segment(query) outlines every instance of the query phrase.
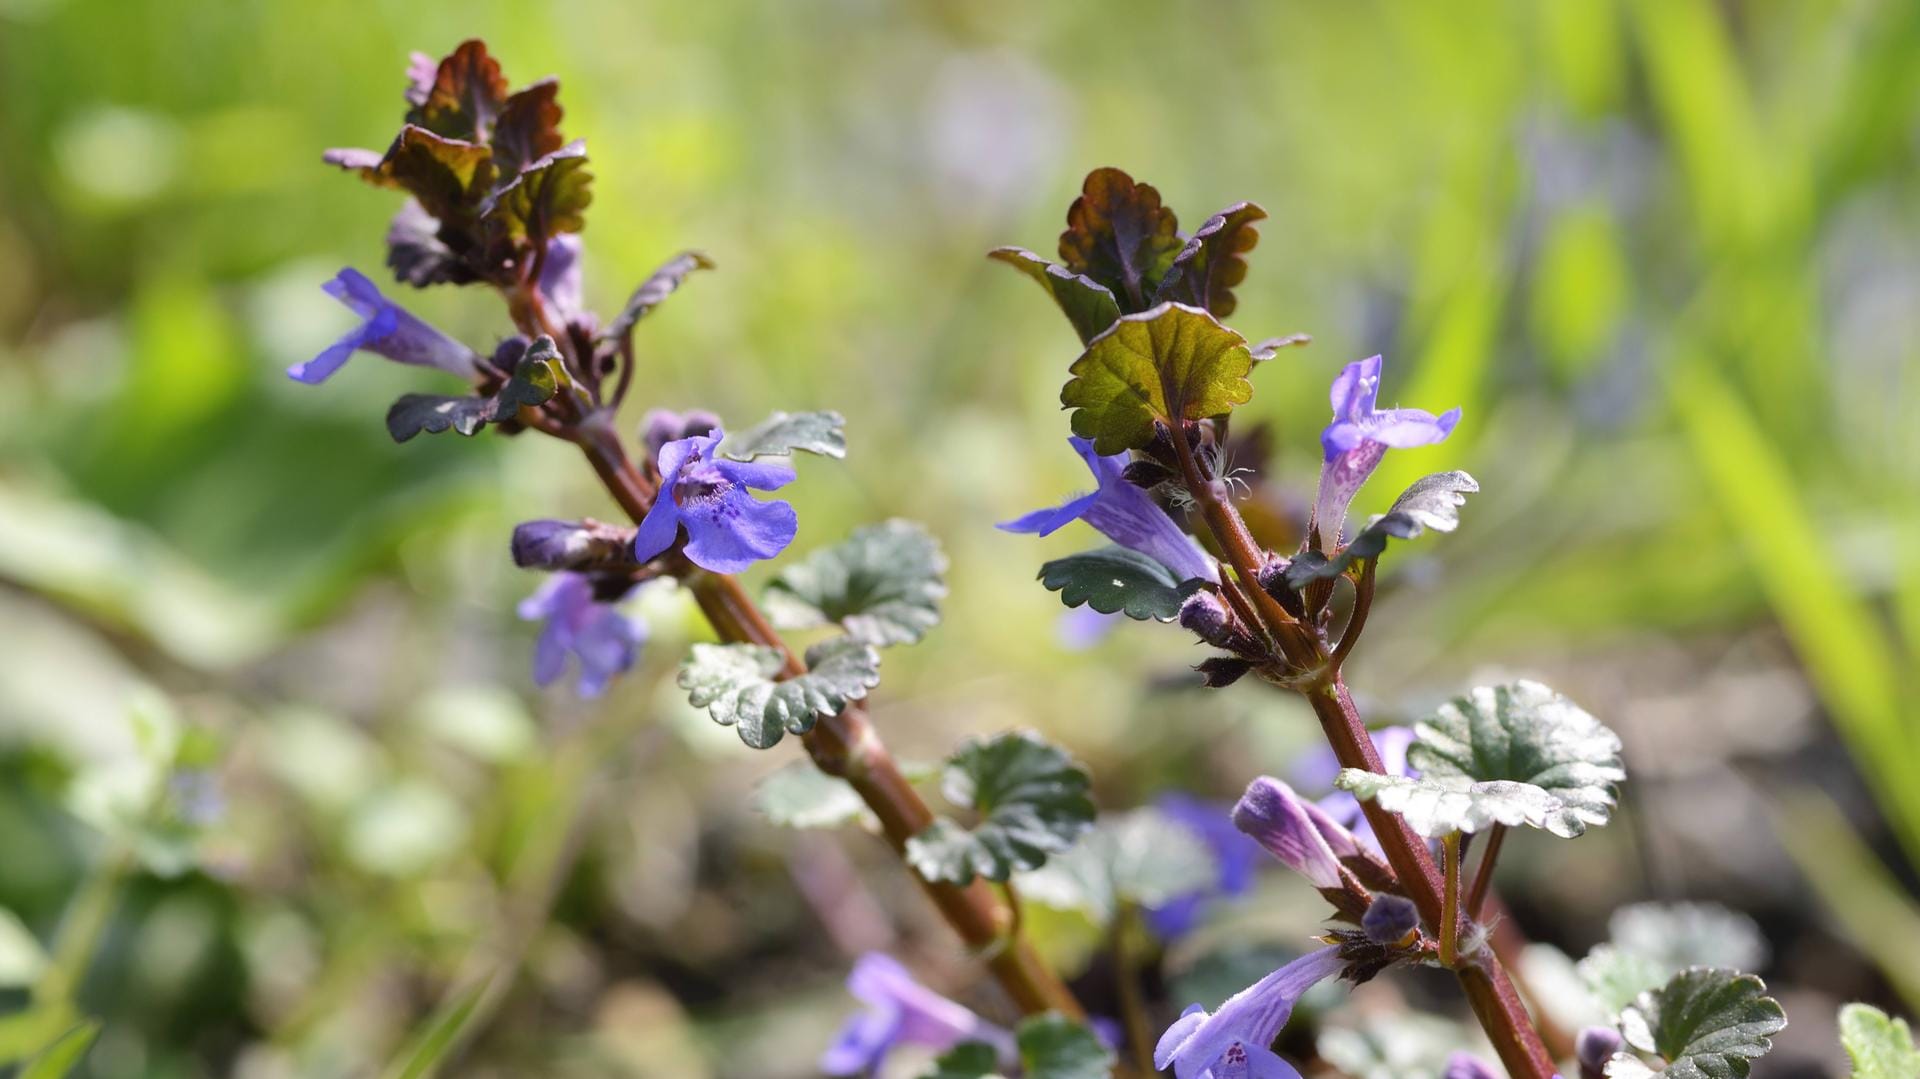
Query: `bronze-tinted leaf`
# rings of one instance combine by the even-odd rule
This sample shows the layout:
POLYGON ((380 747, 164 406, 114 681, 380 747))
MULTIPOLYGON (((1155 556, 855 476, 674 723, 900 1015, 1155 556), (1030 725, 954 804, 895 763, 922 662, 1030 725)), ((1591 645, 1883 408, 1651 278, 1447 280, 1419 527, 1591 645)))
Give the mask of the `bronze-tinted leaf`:
POLYGON ((1112 292, 1084 275, 1076 274, 1043 259, 1034 253, 1018 247, 1003 247, 989 253, 989 257, 1008 264, 1026 274, 1046 290, 1070 321, 1083 345, 1111 326, 1120 317, 1120 310, 1112 292))
POLYGON ((531 237, 537 245, 560 232, 578 232, 584 225, 584 211, 591 200, 591 173, 586 170, 587 160, 584 141, 576 141, 533 162, 493 194, 482 207, 482 217, 499 225, 513 238, 531 237))
POLYGON ((1060 237, 1059 253, 1070 271, 1086 275, 1111 291, 1125 312, 1137 312, 1151 305, 1153 291, 1166 274, 1183 245, 1174 212, 1163 206, 1158 191, 1149 184, 1138 183, 1118 168, 1098 168, 1087 176, 1081 196, 1071 205, 1067 216, 1068 228, 1060 237))
POLYGON ((1226 413, 1251 399, 1250 370, 1253 363, 1243 338, 1201 309, 1165 302, 1147 312, 1125 316, 1094 341, 1070 369, 1072 378, 1061 391, 1061 403, 1075 410, 1070 420, 1074 434, 1095 440, 1096 452, 1104 455, 1147 446, 1154 437, 1156 424, 1172 427, 1182 420, 1197 420, 1226 413))
POLYGON ((1159 284, 1155 299, 1159 301, 1171 300, 1206 309, 1222 320, 1232 314, 1237 304, 1231 289, 1243 282, 1247 272, 1245 254, 1256 246, 1260 237, 1254 223, 1267 217, 1265 210, 1253 202, 1240 202, 1211 217, 1188 240, 1159 284))
POLYGON ((475 39, 464 42, 439 63, 433 83, 423 103, 408 112, 408 121, 448 138, 471 142, 486 142, 494 122, 504 106, 508 95, 508 84, 497 62, 491 57, 482 41, 475 39))
POLYGON ((557 80, 549 78, 508 96, 493 130, 491 141, 496 172, 500 177, 514 177, 530 164, 562 148, 566 144, 558 127, 564 111, 557 100, 559 85, 557 80))
POLYGON ((490 152, 486 146, 445 138, 418 126, 407 125, 381 160, 370 162, 366 151, 329 151, 326 161, 357 173, 375 185, 403 188, 413 194, 427 214, 442 220, 468 218, 493 179, 490 152))

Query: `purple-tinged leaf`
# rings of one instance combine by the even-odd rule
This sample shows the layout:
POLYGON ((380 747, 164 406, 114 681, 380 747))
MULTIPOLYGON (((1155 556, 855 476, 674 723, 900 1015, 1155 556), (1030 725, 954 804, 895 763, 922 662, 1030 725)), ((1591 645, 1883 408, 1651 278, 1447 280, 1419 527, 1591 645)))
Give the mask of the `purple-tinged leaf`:
POLYGON ((1267 217, 1265 210, 1253 202, 1240 202, 1207 220, 1187 241, 1174 259, 1166 275, 1160 280, 1154 298, 1155 302, 1171 300, 1203 308, 1222 320, 1232 315, 1238 303, 1231 290, 1244 280, 1248 268, 1245 255, 1257 245, 1260 235, 1254 223, 1267 217))
POLYGON ((424 99, 408 113, 408 121, 451 139, 484 143, 507 100, 508 84, 498 64, 489 54, 483 41, 475 39, 464 42, 438 64, 432 84, 426 88, 424 99))
POLYGON ((1083 274, 1109 290, 1125 312, 1138 312, 1152 305, 1152 294, 1182 248, 1175 212, 1163 206, 1159 192, 1149 184, 1135 182, 1127 173, 1115 168, 1100 168, 1087 175, 1082 193, 1068 209, 1068 227, 1060 236, 1059 253, 1070 273, 1083 274))

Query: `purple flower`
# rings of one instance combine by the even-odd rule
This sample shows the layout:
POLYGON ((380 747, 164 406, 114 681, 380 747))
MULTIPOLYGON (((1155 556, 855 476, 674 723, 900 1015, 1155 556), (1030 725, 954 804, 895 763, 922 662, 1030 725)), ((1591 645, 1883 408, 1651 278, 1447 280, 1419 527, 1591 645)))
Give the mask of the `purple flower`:
POLYGON ((1161 811, 1194 834, 1211 852, 1218 867, 1218 877, 1211 888, 1174 898, 1146 912, 1148 923, 1162 939, 1173 939, 1191 931, 1205 905, 1216 897, 1244 895, 1252 887, 1259 848, 1233 824, 1227 806, 1181 793, 1167 793, 1157 799, 1156 804, 1161 811))
POLYGON ((996 526, 1004 531, 1046 536, 1074 520, 1083 520, 1116 543, 1154 558, 1182 580, 1197 578, 1217 580, 1216 563, 1142 490, 1121 477, 1129 459, 1126 453, 1104 456, 1096 454, 1091 440, 1071 436, 1069 443, 1083 458, 1097 481, 1097 489, 1052 508, 1039 510, 996 526))
POLYGON ((583 245, 579 234, 561 233, 550 240, 541 266, 539 288, 552 312, 565 323, 577 322, 584 313, 583 294, 579 261, 583 245))
POLYGON ((1500 1079, 1499 1074, 1491 1067, 1476 1057, 1463 1052, 1455 1052, 1449 1058, 1442 1079, 1500 1079))
POLYGON ((1287 866, 1304 876, 1318 889, 1337 889, 1343 887, 1341 860, 1361 853, 1355 837, 1313 803, 1300 798, 1286 783, 1271 777, 1256 777, 1232 812, 1233 823, 1287 866))
POLYGON ((578 692, 585 697, 599 696, 613 677, 632 667, 646 636, 645 623, 621 613, 610 604, 597 599, 592 577, 564 571, 549 578, 537 592, 520 603, 518 613, 523 620, 546 620, 535 649, 533 672, 535 683, 544 686, 553 682, 564 672, 569 652, 578 659, 580 670, 578 692))
POLYGON ((1332 383, 1330 397, 1334 415, 1332 423, 1322 433, 1324 460, 1314 514, 1322 551, 1330 554, 1340 545, 1349 502, 1390 448, 1409 448, 1441 442, 1446 439, 1460 418, 1458 407, 1438 416, 1420 409, 1402 408, 1380 410, 1375 407, 1383 359, 1376 356, 1348 364, 1332 383))
POLYGON ((342 367, 355 350, 366 350, 404 364, 433 367, 472 381, 478 377, 477 357, 470 349, 416 318, 383 296, 373 283, 357 271, 347 267, 323 286, 325 291, 357 313, 364 321, 313 359, 287 368, 290 378, 309 384, 321 383, 342 367))
POLYGON ((716 426, 711 433, 669 441, 659 450, 660 492, 637 530, 634 557, 644 563, 672 547, 682 526, 688 537, 684 552, 693 563, 714 573, 738 573, 757 561, 775 556, 791 542, 797 531, 797 513, 784 501, 760 502, 749 495, 749 489, 775 490, 793 481, 796 473, 788 463, 742 462, 717 457, 714 452, 725 432, 716 426))
POLYGON ((1582 1079, 1603 1079, 1606 1067, 1613 1055, 1624 1050, 1624 1038, 1615 1028, 1603 1026, 1591 1026, 1582 1030, 1575 1039, 1576 1055, 1582 1079))
POLYGON ((819 1062, 820 1070, 834 1077, 873 1074, 895 1046, 910 1044, 942 1052, 963 1041, 981 1041, 993 1045, 1005 1059, 1013 1058, 1013 1038, 964 1007, 917 983, 903 965, 881 953, 867 953, 856 962, 847 980, 848 991, 868 1007, 848 1020, 819 1062))
POLYGON ((1300 1079, 1299 1072, 1268 1049, 1289 1018, 1298 999, 1315 984, 1338 973, 1343 965, 1337 946, 1328 946, 1293 961, 1227 1000, 1210 1016, 1199 1004, 1191 1005, 1161 1037, 1155 1051, 1155 1066, 1163 1070, 1172 1065, 1177 1079, 1300 1079))

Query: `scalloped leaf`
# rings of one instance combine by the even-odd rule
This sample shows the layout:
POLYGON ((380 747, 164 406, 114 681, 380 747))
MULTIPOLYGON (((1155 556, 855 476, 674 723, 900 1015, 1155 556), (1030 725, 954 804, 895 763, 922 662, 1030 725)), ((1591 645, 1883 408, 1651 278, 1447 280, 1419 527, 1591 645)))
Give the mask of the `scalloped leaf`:
POLYGON ((1197 420, 1226 413, 1251 399, 1251 358, 1243 338, 1201 309, 1168 302, 1138 314, 1127 315, 1093 341, 1070 369, 1071 379, 1061 391, 1061 404, 1075 410, 1070 420, 1074 434, 1094 440, 1097 453, 1106 455, 1144 447, 1153 439, 1157 423, 1173 429, 1180 420, 1197 420))
POLYGON ((507 382, 492 396, 407 394, 394 401, 386 417, 387 428, 394 441, 404 443, 420 433, 437 434, 450 429, 469 437, 487 424, 513 420, 521 407, 537 407, 554 397, 559 386, 558 355, 550 338, 543 337, 527 350, 507 382))
POLYGON ((601 341, 617 342, 630 333, 636 323, 678 289, 694 271, 714 269, 715 263, 705 254, 698 251, 685 251, 673 257, 659 267, 634 290, 618 314, 601 335, 601 341))
POLYGON ((756 784, 752 798, 753 807, 775 825, 803 829, 837 828, 850 824, 875 822, 860 796, 846 780, 822 772, 811 761, 800 761, 773 771, 756 784))
POLYGON ((1416 481, 1400 495, 1386 513, 1376 517, 1331 559, 1311 550, 1291 561, 1284 576, 1289 586, 1297 590, 1314 581, 1335 579, 1357 562, 1381 556, 1390 538, 1405 540, 1416 538, 1427 530, 1445 533, 1454 531, 1459 525, 1459 508, 1465 504, 1465 495, 1479 491, 1477 480, 1462 470, 1431 474, 1416 481))
POLYGON ((516 176, 528 166, 565 146, 566 142, 558 127, 563 111, 558 101, 559 85, 557 79, 547 78, 514 93, 505 99, 492 132, 490 141, 495 169, 501 176, 516 176))
POLYGON ((739 461, 747 461, 759 456, 789 456, 796 452, 805 452, 838 459, 845 458, 844 416, 835 411, 823 410, 797 413, 774 412, 767 419, 743 432, 728 437, 720 450, 721 455, 739 461))
POLYGON ((1121 312, 1112 291, 1083 274, 1077 274, 1042 258, 1033 252, 1017 247, 1002 247, 990 252, 989 257, 1005 263, 1021 271, 1045 289, 1073 326, 1084 346, 1119 319, 1121 312))
POLYGON ((1109 925, 1124 904, 1157 908, 1178 897, 1209 890, 1218 879, 1219 865, 1204 844, 1196 843, 1192 830, 1157 809, 1144 808, 1104 816, 1070 849, 1018 879, 1022 897, 1056 909, 1080 911, 1098 925, 1109 925))
POLYGON ((580 231, 585 225, 584 211, 593 198, 584 141, 576 141, 547 154, 528 165, 486 199, 481 208, 482 219, 496 224, 513 238, 531 238, 537 245, 558 233, 580 231))
POLYGON ((982 820, 971 830, 941 818, 907 842, 907 860, 928 880, 964 884, 977 877, 1004 882, 1015 872, 1036 869, 1051 855, 1068 849, 1091 826, 1095 812, 1089 793, 1089 774, 1063 750, 1031 732, 1019 731, 968 741, 948 758, 941 786, 949 802, 972 809, 982 820))
MULTIPOLYGON (((1110 1079, 1116 1060, 1114 1054, 1091 1028, 1053 1012, 1024 1019, 1015 1032, 1022 1079, 1110 1079)), ((924 1079, 1003 1079, 995 1048, 983 1042, 965 1042, 936 1059, 934 1069, 924 1079)))
POLYGON ((1154 297, 1156 301, 1171 300, 1206 309, 1222 320, 1234 314, 1238 302, 1231 290, 1244 281, 1248 268, 1245 256, 1260 240, 1255 223, 1267 217, 1266 211, 1256 203, 1242 201, 1209 218, 1187 241, 1174 259, 1165 277, 1160 281, 1154 297))
POLYGON ((375 186, 399 188, 410 192, 430 216, 443 221, 471 221, 475 210, 491 186, 495 175, 489 148, 481 144, 445 137, 418 125, 406 124, 384 155, 365 150, 329 150, 322 160, 358 175, 375 186))
POLYGON ((1644 992, 1621 1014, 1620 1029, 1630 1047, 1658 1057, 1667 1066, 1656 1072, 1635 1055, 1622 1051, 1609 1060, 1605 1074, 1611 1079, 1637 1079, 1657 1075, 1672 1079, 1738 1079, 1749 1074, 1751 1062, 1771 1050, 1771 1036, 1788 1025, 1781 1004, 1765 995, 1765 985, 1759 977, 1728 969, 1695 967, 1678 973, 1662 987, 1644 992))
POLYGON ((785 666, 779 651, 759 645, 695 643, 676 680, 689 694, 689 703, 706 709, 714 720, 724 726, 734 726, 745 744, 760 749, 771 748, 788 732, 798 735, 811 730, 818 717, 839 714, 853 701, 863 699, 879 679, 879 653, 868 644, 846 637, 837 637, 811 647, 805 655, 807 673, 776 681, 785 666))
POLYGON ((1169 621, 1177 616, 1182 602, 1206 583, 1197 579, 1181 582, 1162 563, 1142 553, 1115 545, 1044 562, 1038 577, 1046 589, 1060 593, 1063 603, 1069 607, 1088 606, 1101 614, 1123 613, 1131 619, 1169 621))
POLYGON ((1373 800, 1430 839, 1454 832, 1476 832, 1494 823, 1537 827, 1568 839, 1607 822, 1616 799, 1613 785, 1625 779, 1618 736, 1572 702, 1540 683, 1522 680, 1513 684, 1478 688, 1441 706, 1434 716, 1416 725, 1417 741, 1408 749, 1408 763, 1420 772, 1419 778, 1384 776, 1353 769, 1343 770, 1337 784, 1365 800, 1373 800))
POLYGON ((1114 167, 1094 169, 1085 179, 1081 195, 1071 204, 1067 215, 1068 229, 1061 234, 1058 253, 1070 272, 1084 275, 1108 289, 1126 312, 1138 311, 1150 305, 1150 296, 1183 247, 1175 213, 1163 205, 1159 192, 1149 184, 1135 182, 1128 174, 1114 167))
POLYGON ((803 629, 838 623, 849 636, 881 647, 916 643, 940 621, 940 601, 947 593, 944 577, 948 563, 936 539, 918 524, 898 519, 856 529, 845 542, 817 551, 786 567, 766 588, 763 607, 779 629, 803 629))
POLYGON ((1841 1041, 1851 1061, 1854 1079, 1909 1079, 1920 1074, 1920 1047, 1916 1047, 1908 1023, 1868 1005, 1852 1002, 1838 1012, 1841 1041))
POLYGON ((495 120, 507 102, 508 83, 495 59, 491 57, 483 41, 470 38, 438 63, 433 81, 427 88, 425 99, 408 113, 407 120, 441 136, 475 142, 484 142, 495 120))
POLYGON ((1114 1054, 1089 1026, 1054 1013, 1026 1018, 1016 1030, 1016 1041, 1026 1079, 1109 1079, 1116 1061, 1114 1054))

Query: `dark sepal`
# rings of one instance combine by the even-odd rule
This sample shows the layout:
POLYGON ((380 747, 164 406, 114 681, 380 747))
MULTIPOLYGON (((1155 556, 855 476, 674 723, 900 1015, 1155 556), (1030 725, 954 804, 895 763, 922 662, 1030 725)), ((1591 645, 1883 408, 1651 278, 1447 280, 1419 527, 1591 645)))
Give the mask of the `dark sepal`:
POLYGON ((1173 469, 1157 461, 1141 458, 1129 462, 1122 471, 1122 478, 1135 486, 1149 490, 1178 478, 1178 473, 1173 469))
POLYGON ((1254 665, 1251 661, 1234 656, 1215 656, 1202 661, 1194 669, 1202 674, 1202 686, 1206 688, 1224 688, 1233 684, 1250 671, 1254 665))
POLYGON ((433 434, 451 429, 469 437, 488 423, 500 423, 515 418, 521 407, 536 407, 551 399, 558 389, 557 353, 550 338, 542 337, 527 349, 510 378, 491 396, 470 395, 458 396, 407 394, 395 401, 387 416, 387 428, 396 442, 404 442, 423 432, 433 434))

